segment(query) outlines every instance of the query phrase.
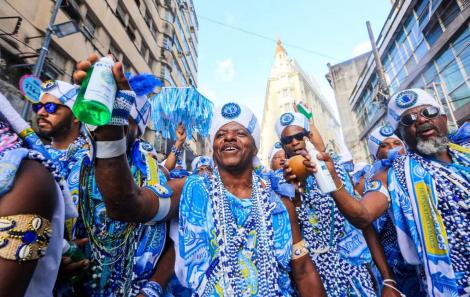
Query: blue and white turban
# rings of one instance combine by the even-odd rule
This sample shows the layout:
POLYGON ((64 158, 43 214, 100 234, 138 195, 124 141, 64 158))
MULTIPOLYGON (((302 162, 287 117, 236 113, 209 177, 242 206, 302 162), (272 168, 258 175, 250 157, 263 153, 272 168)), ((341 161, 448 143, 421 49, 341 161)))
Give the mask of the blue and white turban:
POLYGON ((257 149, 259 149, 260 141, 260 129, 258 121, 256 117, 252 111, 247 107, 243 105, 236 103, 231 102, 223 105, 220 105, 215 108, 210 130, 210 138, 212 145, 214 141, 215 135, 220 128, 225 125, 231 122, 236 122, 245 127, 253 138, 257 149))
POLYGON ((213 162, 211 158, 206 156, 199 156, 195 158, 194 158, 191 164, 191 168, 193 172, 197 171, 201 166, 206 166, 213 167, 213 162))
POLYGON ((426 105, 430 105, 438 108, 441 112, 441 114, 445 114, 438 101, 431 95, 425 91, 421 89, 416 88, 414 89, 407 89, 399 92, 392 97, 388 103, 387 120, 390 124, 393 129, 396 130, 398 126, 400 119, 401 115, 406 111, 412 108, 419 106, 426 105))
POLYGON ((273 159, 277 152, 283 150, 282 145, 280 142, 276 142, 273 146, 271 150, 268 158, 269 164, 270 166, 271 164, 273 159))
POLYGON ((394 128, 387 124, 386 125, 378 127, 372 131, 372 132, 368 138, 368 146, 370 154, 375 158, 376 158, 380 145, 384 140, 391 137, 391 138, 395 138, 399 140, 398 136, 394 134, 394 128))
POLYGON ((309 122, 307 118, 302 114, 297 112, 289 112, 282 114, 278 120, 276 121, 275 128, 278 138, 281 138, 282 133, 286 127, 291 126, 291 125, 298 126, 304 129, 308 132, 309 132, 310 128, 309 122))
POLYGON ((63 81, 57 80, 46 80, 41 85, 41 89, 40 98, 42 98, 44 94, 49 94, 59 99, 60 102, 65 105, 70 109, 72 109, 75 102, 80 89, 79 85, 74 85, 63 81))
POLYGON ((146 95, 140 96, 137 95, 134 103, 131 108, 130 115, 131 118, 135 121, 138 126, 141 135, 143 135, 149 119, 151 114, 151 104, 147 99, 146 95))

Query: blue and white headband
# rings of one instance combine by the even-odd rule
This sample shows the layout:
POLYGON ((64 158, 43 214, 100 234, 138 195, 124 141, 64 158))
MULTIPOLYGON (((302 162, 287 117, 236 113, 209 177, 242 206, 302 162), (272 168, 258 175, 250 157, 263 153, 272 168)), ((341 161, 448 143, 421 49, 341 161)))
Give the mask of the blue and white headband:
POLYGON ((276 122, 275 127, 275 128, 278 138, 281 138, 282 133, 286 127, 291 126, 291 125, 298 126, 308 131, 310 130, 309 122, 307 118, 302 114, 297 112, 289 112, 282 114, 276 122))
POLYGON ((73 85, 69 83, 63 81, 57 80, 46 80, 41 85, 41 89, 40 98, 42 98, 44 94, 49 94, 57 98, 65 105, 69 108, 72 109, 75 102, 80 89, 79 85, 73 85))
POLYGON ((391 126, 387 124, 386 125, 380 126, 373 130, 368 138, 368 146, 370 154, 375 158, 377 155, 380 145, 385 139, 390 138, 395 138, 399 140, 398 136, 393 133, 395 129, 391 126))
POLYGON ((236 122, 245 127, 252 136, 254 140, 256 146, 259 150, 260 142, 260 129, 258 121, 256 117, 252 111, 247 107, 237 103, 232 102, 220 105, 215 108, 210 130, 210 138, 212 145, 214 141, 215 135, 220 128, 225 125, 231 122, 236 122))
POLYGON ((398 126, 400 119, 401 115, 406 111, 412 108, 419 106, 426 105, 430 105, 440 109, 441 113, 445 114, 438 101, 431 95, 425 91, 421 89, 416 88, 414 89, 407 89, 399 92, 393 96, 390 100, 388 104, 387 116, 387 120, 390 124, 393 129, 396 130, 398 126))

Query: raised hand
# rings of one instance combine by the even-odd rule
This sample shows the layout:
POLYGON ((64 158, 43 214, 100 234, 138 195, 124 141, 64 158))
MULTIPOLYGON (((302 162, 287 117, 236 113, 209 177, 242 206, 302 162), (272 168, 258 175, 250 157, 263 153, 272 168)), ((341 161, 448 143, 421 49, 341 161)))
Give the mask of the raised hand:
MULTIPOLYGON (((92 65, 98 61, 100 57, 96 54, 91 54, 88 58, 77 63, 76 68, 73 74, 73 79, 76 84, 81 84, 87 73, 87 72, 92 65)), ((128 81, 124 74, 123 66, 121 62, 116 62, 112 69, 113 74, 118 88, 120 90, 129 90, 131 89, 129 85, 128 81)))

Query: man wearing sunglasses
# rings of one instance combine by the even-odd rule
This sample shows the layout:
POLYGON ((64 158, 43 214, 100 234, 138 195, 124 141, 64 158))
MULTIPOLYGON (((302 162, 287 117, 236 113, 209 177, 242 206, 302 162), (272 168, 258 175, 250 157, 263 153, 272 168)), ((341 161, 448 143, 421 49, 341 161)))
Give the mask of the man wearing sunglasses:
POLYGON ((470 218, 468 214, 468 208, 470 204, 470 146, 467 142, 459 145, 449 142, 448 138, 447 117, 434 97, 420 89, 410 89, 399 92, 391 98, 388 105, 388 121, 397 134, 406 144, 408 149, 405 155, 395 158, 391 166, 375 174, 367 185, 363 199, 359 202, 346 196, 335 197, 337 205, 349 220, 356 226, 363 228, 370 224, 388 208, 396 231, 399 248, 406 263, 419 266, 421 280, 429 296, 461 296, 470 293, 470 257, 468 251, 468 243, 470 239, 470 218), (385 204, 377 201, 388 201, 385 204))
MULTIPOLYGON (((300 186, 303 190, 296 191, 293 201, 296 208, 297 219, 304 238, 307 243, 310 256, 314 262, 320 275, 328 296, 347 296, 357 291, 360 296, 376 296, 371 277, 367 269, 367 264, 372 260, 361 231, 353 227, 347 222, 336 206, 332 197, 346 188, 353 193, 353 187, 345 170, 336 165, 339 175, 335 175, 339 181, 338 190, 330 194, 322 194, 314 177, 315 165, 306 151, 305 137, 309 138, 318 151, 325 152, 325 146, 318 132, 303 114, 296 112, 289 112, 282 115, 276 123, 276 131, 288 159, 296 155, 302 155, 308 159, 303 163, 311 174, 300 186)), ((298 185, 299 181, 292 174, 287 161, 283 168, 285 179, 298 185)), ((318 156, 310 156, 314 159, 318 156)))

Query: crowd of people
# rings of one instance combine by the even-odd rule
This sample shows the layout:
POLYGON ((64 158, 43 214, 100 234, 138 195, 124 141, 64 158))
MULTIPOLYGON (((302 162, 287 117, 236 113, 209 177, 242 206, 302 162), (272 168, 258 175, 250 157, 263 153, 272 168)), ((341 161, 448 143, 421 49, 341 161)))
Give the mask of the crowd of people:
POLYGON ((436 99, 421 89, 404 90, 391 97, 388 104, 387 123, 374 130, 369 137, 368 146, 374 163, 357 163, 350 173, 336 153, 327 149, 312 120, 296 110, 282 114, 273 128, 280 140, 273 145, 269 158, 269 168, 260 167, 257 157, 262 132, 253 110, 236 102, 228 102, 215 108, 209 133, 213 156, 196 156, 189 171, 181 155, 187 134, 183 125, 177 127, 175 143, 164 162, 159 162, 154 147, 142 138, 148 123, 150 103, 146 96, 138 96, 132 91, 119 63, 114 64, 113 73, 118 88, 110 124, 93 127, 80 122, 71 112, 81 84, 97 57, 93 55, 78 64, 73 76, 74 84, 56 80, 43 82, 39 102, 33 105, 39 135, 49 140, 47 145, 13 109, 6 98, 0 94, 0 278, 0 296, 312 296, 470 296, 470 131, 467 123, 455 134, 449 136, 446 113, 436 99), (331 193, 323 193, 315 176, 320 161, 324 163, 336 187, 331 193), (289 159, 302 155, 306 176, 298 176, 289 159), (310 142, 319 153, 314 156, 306 151, 310 142))

